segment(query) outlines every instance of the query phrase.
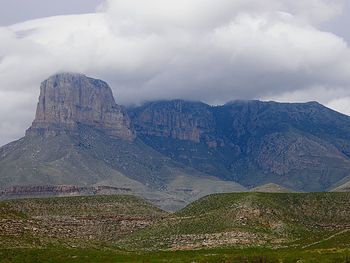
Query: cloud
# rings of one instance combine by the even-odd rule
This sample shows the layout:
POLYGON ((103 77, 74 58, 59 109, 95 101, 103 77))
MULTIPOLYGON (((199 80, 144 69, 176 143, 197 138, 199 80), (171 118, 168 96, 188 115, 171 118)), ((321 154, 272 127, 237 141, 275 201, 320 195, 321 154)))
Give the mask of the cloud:
POLYGON ((0 144, 20 136, 33 118, 38 95, 40 82, 57 71, 75 71, 106 80, 112 86, 118 102, 122 104, 140 103, 146 100, 180 98, 203 101, 214 104, 221 103, 234 99, 273 99, 287 101, 317 100, 343 112, 350 103, 350 49, 345 41, 332 33, 321 31, 318 25, 340 14, 343 1, 313 0, 308 1, 296 0, 214 0, 148 0, 110 0, 100 7, 100 13, 80 15, 60 16, 29 21, 0 29, 0 99, 9 101, 1 106, 0 122, 7 127, 0 130, 0 144), (14 112, 13 117, 3 112, 14 112))

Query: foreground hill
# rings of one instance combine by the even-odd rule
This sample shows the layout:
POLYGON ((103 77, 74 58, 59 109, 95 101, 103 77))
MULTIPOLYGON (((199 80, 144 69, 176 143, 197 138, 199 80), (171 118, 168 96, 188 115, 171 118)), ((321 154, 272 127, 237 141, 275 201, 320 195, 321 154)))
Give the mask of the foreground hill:
POLYGON ((350 255, 350 214, 349 193, 289 194, 254 193, 236 193, 207 196, 191 204, 184 209, 174 214, 167 213, 138 198, 130 196, 105 196, 15 200, 0 202, 0 262, 96 262, 299 262, 347 262, 350 255))
POLYGON ((188 249, 230 247, 251 247, 260 246, 273 248, 284 247, 312 247, 325 241, 333 242, 337 246, 349 248, 350 234, 350 193, 316 193, 298 194, 282 193, 278 194, 266 193, 237 193, 235 194, 220 194, 207 196, 191 204, 171 217, 165 219, 154 226, 141 231, 124 240, 119 244, 130 249, 136 248, 141 249, 188 249))
POLYGON ((119 196, 75 197, 40 199, 28 199, 0 202, 0 248, 33 248, 55 246, 62 247, 78 247, 95 246, 92 244, 102 244, 102 242, 112 242, 139 229, 144 228, 154 223, 161 218, 167 216, 167 213, 153 206, 139 198, 131 196, 119 196))
POLYGON ((221 106, 213 107, 203 103, 176 100, 170 101, 151 102, 139 107, 129 109, 128 112, 138 136, 147 144, 163 154, 185 165, 226 180, 233 180, 247 187, 255 186, 272 182, 297 191, 321 191, 330 190, 332 186, 350 174, 350 117, 331 110, 315 102, 305 103, 284 103, 253 101, 237 101, 221 106))

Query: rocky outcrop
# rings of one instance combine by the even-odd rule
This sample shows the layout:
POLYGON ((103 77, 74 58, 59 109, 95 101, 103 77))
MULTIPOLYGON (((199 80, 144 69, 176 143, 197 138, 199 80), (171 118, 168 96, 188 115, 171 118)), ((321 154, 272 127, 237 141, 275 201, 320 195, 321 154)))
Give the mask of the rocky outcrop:
POLYGON ((122 188, 106 186, 96 186, 84 187, 72 185, 47 185, 45 186, 39 185, 37 186, 15 186, 0 190, 0 199, 14 198, 25 197, 48 196, 54 196, 59 195, 57 196, 76 195, 84 195, 107 194, 123 194, 132 192, 130 188, 122 188))
POLYGON ((210 106, 199 102, 188 102, 181 100, 175 100, 173 101, 162 101, 145 104, 144 106, 134 109, 129 109, 129 114, 132 119, 133 124, 138 135, 145 136, 153 136, 169 138, 186 141, 196 142, 194 143, 204 142, 211 147, 216 147, 217 143, 212 133, 215 129, 215 122, 213 114, 210 110, 210 106))
POLYGON ((80 124, 90 126, 100 130, 111 136, 127 140, 133 140, 135 137, 129 118, 123 108, 115 103, 112 92, 108 84, 100 80, 89 78, 80 74, 63 73, 52 76, 41 84, 40 96, 35 119, 32 125, 27 131, 27 135, 44 135, 42 136, 56 135, 65 132, 76 132, 80 124))

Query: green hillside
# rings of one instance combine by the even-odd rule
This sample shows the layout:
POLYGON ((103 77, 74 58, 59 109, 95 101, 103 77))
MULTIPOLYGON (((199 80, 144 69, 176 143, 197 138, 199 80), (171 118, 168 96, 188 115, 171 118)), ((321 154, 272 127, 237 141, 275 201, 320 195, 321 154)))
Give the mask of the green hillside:
POLYGON ((339 262, 348 263, 350 258, 350 193, 320 193, 300 194, 282 193, 278 194, 266 193, 236 193, 210 195, 191 204, 182 210, 172 214, 161 210, 136 197, 130 196, 106 196, 51 198, 47 199, 29 199, 0 202, 0 262, 160 262, 304 262, 339 262))
POLYGON ((344 233, 348 234, 341 246, 349 247, 346 242, 350 241, 350 217, 350 193, 344 193, 273 194, 268 193, 238 193, 234 194, 226 194, 210 195, 195 202, 153 227, 148 228, 134 235, 121 243, 128 248, 151 249, 190 249, 224 247, 248 247, 261 246, 274 248, 283 247, 303 247, 333 236, 335 237, 344 233))
POLYGON ((147 227, 168 214, 137 197, 124 195, 126 196, 105 196, 83 197, 73 197, 38 199, 26 199, 0 202, 0 248, 38 248, 54 246, 71 248, 74 247, 87 247, 102 246, 102 243, 115 241, 128 234, 141 228, 147 227))

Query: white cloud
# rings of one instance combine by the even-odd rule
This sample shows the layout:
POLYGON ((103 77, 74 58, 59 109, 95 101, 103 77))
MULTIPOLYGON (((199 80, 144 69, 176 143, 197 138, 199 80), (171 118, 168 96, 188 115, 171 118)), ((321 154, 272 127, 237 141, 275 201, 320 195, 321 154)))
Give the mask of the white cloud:
POLYGON ((0 129, 0 144, 23 134, 22 125, 28 125, 34 114, 40 82, 57 71, 76 71, 108 81, 114 90, 118 102, 124 104, 141 102, 145 100, 169 98, 179 98, 203 100, 210 103, 221 103, 234 99, 246 99, 259 98, 285 100, 316 100, 344 111, 347 97, 350 97, 350 51, 347 43, 336 35, 318 29, 319 24, 332 18, 340 12, 342 1, 314 0, 305 1, 299 0, 176 0, 109 0, 100 14, 60 16, 30 21, 8 27, 0 28, 0 100, 6 100, 9 95, 10 100, 1 107, 0 123, 16 128, 0 129), (13 116, 5 112, 14 112, 13 116))

